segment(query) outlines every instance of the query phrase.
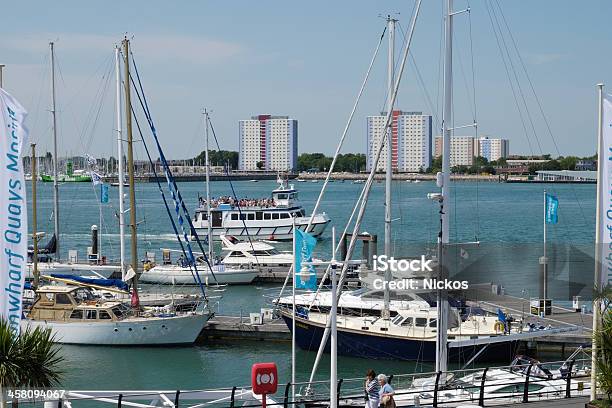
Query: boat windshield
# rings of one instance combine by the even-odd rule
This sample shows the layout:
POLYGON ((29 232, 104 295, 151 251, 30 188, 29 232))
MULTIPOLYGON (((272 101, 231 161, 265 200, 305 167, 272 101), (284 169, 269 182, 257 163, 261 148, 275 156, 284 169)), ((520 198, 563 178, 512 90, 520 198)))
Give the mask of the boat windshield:
POLYGON ((116 319, 121 319, 127 317, 130 311, 130 309, 126 306, 122 304, 119 305, 112 308, 112 310, 113 314, 118 318, 116 319))
POLYGON ((77 288, 73 293, 74 298, 78 301, 81 302, 81 301, 94 300, 95 298, 94 294, 92 292, 89 288, 77 288))

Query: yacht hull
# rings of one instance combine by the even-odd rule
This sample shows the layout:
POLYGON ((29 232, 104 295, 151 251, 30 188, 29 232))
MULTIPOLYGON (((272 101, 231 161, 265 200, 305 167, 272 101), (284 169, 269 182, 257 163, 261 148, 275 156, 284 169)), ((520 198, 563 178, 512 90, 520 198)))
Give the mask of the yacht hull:
MULTIPOLYGON (((415 361, 435 361, 436 353, 436 344, 435 340, 388 337, 383 334, 367 334, 338 327, 338 337, 337 350, 339 355, 371 359, 415 361)), ((296 344, 302 349, 309 351, 317 351, 322 340, 325 326, 302 318, 296 318, 296 344)), ((490 344, 484 352, 479 356, 478 360, 497 361, 511 360, 516 353, 517 341, 504 343, 490 344)), ((483 346, 469 346, 458 348, 449 348, 449 360, 465 362, 477 353, 483 346)), ((283 318, 288 327, 292 331, 292 318, 283 313, 283 318)), ((330 352, 330 341, 328 340, 325 349, 326 354, 330 352)))
MULTIPOLYGON (((37 267, 41 274, 50 274, 52 273, 67 274, 78 276, 100 275, 105 278, 109 278, 112 276, 121 276, 121 269, 119 265, 102 265, 82 263, 70 263, 47 262, 43 263, 38 263, 37 267)), ((25 279, 33 279, 33 264, 28 262, 28 271, 25 279)))
POLYGON ((57 343, 68 344, 114 346, 180 345, 193 344, 212 315, 208 313, 197 313, 170 317, 140 318, 117 321, 102 322, 98 321, 90 323, 86 322, 61 322, 26 320, 22 320, 22 329, 29 327, 33 329, 37 327, 51 328, 57 343))
MULTIPOLYGON (((159 284, 196 285, 193 274, 189 268, 184 268, 174 265, 158 265, 142 273, 139 278, 139 282, 146 283, 159 284)), ((213 276, 208 268, 203 266, 198 266, 198 273, 203 283, 214 284, 214 283, 225 284, 249 284, 258 276, 258 270, 254 269, 231 269, 227 268, 223 271, 215 271, 213 276)))

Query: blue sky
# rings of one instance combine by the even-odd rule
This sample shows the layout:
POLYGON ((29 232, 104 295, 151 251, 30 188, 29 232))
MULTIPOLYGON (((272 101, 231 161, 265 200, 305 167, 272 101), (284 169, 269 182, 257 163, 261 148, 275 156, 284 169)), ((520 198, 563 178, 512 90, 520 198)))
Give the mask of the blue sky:
MULTIPOLYGON (((299 151, 333 153, 385 21, 378 15, 398 12, 402 30, 407 31, 415 1, 321 1, 299 2, 276 1, 186 2, 149 1, 61 1, 43 4, 32 1, 12 2, 11 15, 24 18, 4 18, 0 30, 0 61, 8 66, 4 70, 5 89, 17 96, 30 112, 31 136, 42 152, 51 148, 49 104, 48 41, 55 40, 60 73, 58 99, 61 154, 91 154, 108 157, 114 150, 114 118, 113 47, 128 32, 161 139, 169 158, 189 158, 203 149, 202 107, 209 107, 223 149, 237 149, 238 120, 262 113, 289 115, 299 120, 299 151)), ((596 82, 612 82, 612 28, 606 18, 612 11, 611 2, 473 0, 470 19, 465 13, 455 18, 455 126, 472 123, 472 78, 469 31, 471 21, 478 133, 510 139, 510 153, 540 153, 589 155, 595 152, 596 82), (512 59, 529 109, 523 112, 527 135, 520 119, 487 10, 498 10, 500 4, 551 128, 552 139, 516 55, 512 59)), ((404 110, 426 112, 439 116, 440 95, 439 80, 442 0, 425 0, 416 28, 412 52, 423 81, 419 80, 413 64, 406 66, 397 107, 404 110)), ((365 152, 365 117, 381 110, 385 100, 386 48, 382 49, 350 132, 344 152, 365 152)), ((467 1, 455 0, 455 9, 465 9, 467 1)), ((475 131, 465 128, 455 134, 470 135, 475 131)), ((398 60, 403 34, 398 31, 398 60)), ((513 48, 507 31, 503 39, 513 48)))

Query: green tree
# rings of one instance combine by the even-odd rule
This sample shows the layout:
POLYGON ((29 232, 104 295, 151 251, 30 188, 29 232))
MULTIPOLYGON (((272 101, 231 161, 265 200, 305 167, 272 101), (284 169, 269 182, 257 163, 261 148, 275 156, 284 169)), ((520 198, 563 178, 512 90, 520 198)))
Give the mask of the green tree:
POLYGON ((436 173, 440 171, 441 171, 442 165, 442 156, 436 156, 432 161, 431 166, 428 171, 430 173, 436 173))
POLYGON ((561 169, 568 170, 575 170, 576 164, 579 159, 577 158, 579 157, 572 156, 568 156, 566 157, 559 157, 558 160, 561 169))
POLYGON ((262 170, 264 167, 264 162, 262 161, 258 161, 256 164, 256 166, 258 170, 262 170))
MULTIPOLYGON (((33 387, 48 388, 58 385, 63 374, 60 368, 63 361, 50 330, 38 327, 34 329, 27 328, 18 335, 12 330, 5 319, 0 318, 0 388, 4 390, 25 387, 33 387)), ((2 402, 0 395, 0 404, 2 402)))

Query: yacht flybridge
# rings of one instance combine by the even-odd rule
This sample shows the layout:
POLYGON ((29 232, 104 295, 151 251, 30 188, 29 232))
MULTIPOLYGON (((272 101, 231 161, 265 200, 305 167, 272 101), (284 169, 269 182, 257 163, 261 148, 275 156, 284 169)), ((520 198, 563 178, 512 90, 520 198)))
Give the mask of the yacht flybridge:
POLYGON ((310 217, 306 213, 298 198, 298 192, 294 187, 279 179, 279 187, 273 190, 270 197, 259 199, 244 199, 236 200, 231 197, 224 197, 217 199, 211 199, 209 204, 206 200, 200 200, 200 206, 196 209, 193 224, 195 231, 199 234, 205 235, 209 225, 208 214, 210 213, 213 240, 219 240, 222 234, 230 235, 239 237, 243 236, 279 240, 288 240, 292 239, 294 221, 297 228, 304 231, 308 227, 308 232, 315 237, 320 237, 330 222, 329 216, 325 212, 315 214, 309 227, 310 217))

